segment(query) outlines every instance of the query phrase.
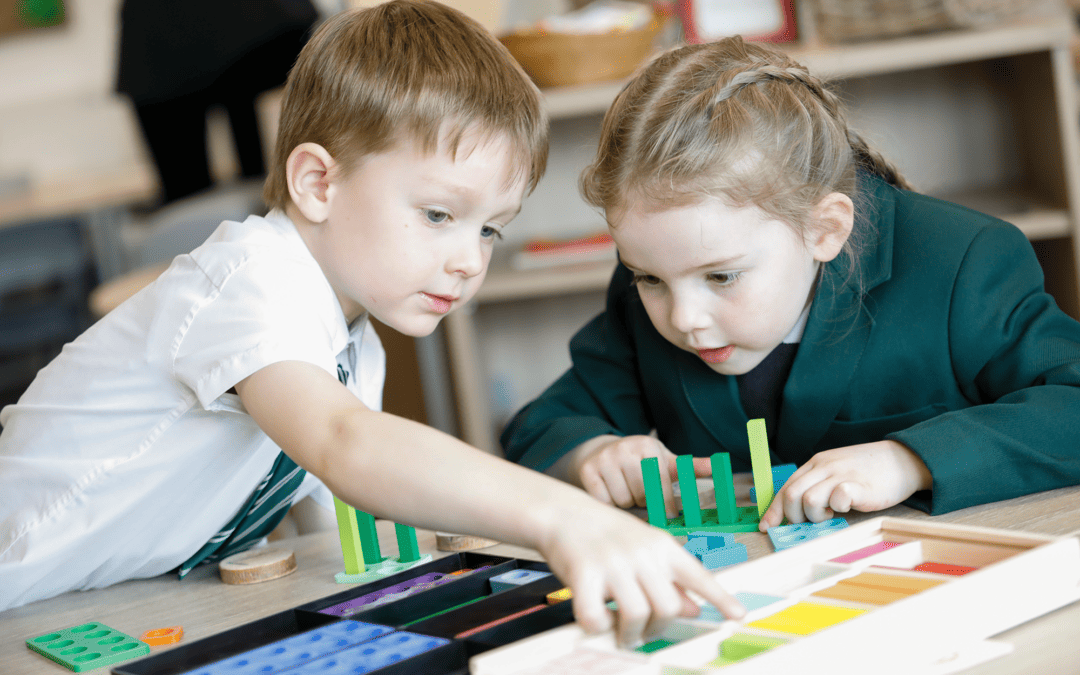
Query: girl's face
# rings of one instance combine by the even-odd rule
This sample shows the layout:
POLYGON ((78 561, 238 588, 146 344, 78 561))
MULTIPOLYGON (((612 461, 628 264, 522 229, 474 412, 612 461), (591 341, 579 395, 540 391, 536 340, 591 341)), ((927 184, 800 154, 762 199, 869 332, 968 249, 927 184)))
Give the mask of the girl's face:
POLYGON ((809 236, 805 241, 788 225, 755 206, 732 208, 720 199, 710 198, 697 204, 659 209, 637 205, 613 214, 611 231, 623 262, 632 272, 644 307, 657 331, 676 346, 696 355, 713 370, 724 375, 742 375, 753 369, 787 336, 811 300, 820 265, 837 255, 850 230, 809 236))

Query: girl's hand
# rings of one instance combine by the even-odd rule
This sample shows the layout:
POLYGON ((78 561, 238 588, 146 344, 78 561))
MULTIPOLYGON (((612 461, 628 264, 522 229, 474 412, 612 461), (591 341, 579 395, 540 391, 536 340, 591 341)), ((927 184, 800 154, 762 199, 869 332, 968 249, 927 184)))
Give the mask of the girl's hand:
POLYGON ((759 530, 780 525, 785 516, 790 523, 818 522, 830 519, 837 513, 844 513, 854 510, 866 512, 884 509, 900 503, 918 490, 932 488, 932 476, 920 457, 901 443, 889 440, 839 448, 818 453, 796 471, 777 494, 761 520, 759 530))
POLYGON ((606 607, 606 599, 614 599, 618 607, 616 638, 622 646, 633 647, 661 631, 668 622, 679 616, 692 617, 698 615, 698 605, 686 595, 692 591, 730 618, 741 618, 745 612, 741 605, 721 588, 710 573, 668 533, 644 523, 632 515, 589 499, 568 516, 559 506, 548 534, 540 543, 539 550, 555 574, 572 589, 574 617, 586 632, 604 631, 612 627, 612 616, 606 607))
MULTIPOLYGON (((676 456, 658 440, 650 436, 638 435, 623 437, 607 435, 592 439, 578 447, 568 455, 570 479, 600 501, 623 508, 646 507, 646 501, 640 460, 650 457, 659 458, 661 484, 667 516, 671 517, 678 513, 679 507, 673 495, 672 484, 677 478, 676 456)), ((708 458, 694 458, 695 477, 711 477, 711 465, 708 458)))

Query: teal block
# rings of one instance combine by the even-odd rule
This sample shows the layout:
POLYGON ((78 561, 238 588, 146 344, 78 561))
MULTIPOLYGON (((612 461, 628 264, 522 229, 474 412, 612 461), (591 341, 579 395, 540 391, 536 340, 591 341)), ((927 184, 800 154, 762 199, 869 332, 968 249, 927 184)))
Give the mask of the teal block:
POLYGON ((817 523, 803 523, 784 525, 768 528, 767 532, 773 544, 776 551, 783 550, 847 527, 847 521, 841 517, 837 517, 830 520, 817 523))
POLYGON ((133 637, 98 622, 92 622, 41 635, 25 641, 28 648, 51 660, 76 672, 99 668, 148 654, 150 650, 150 646, 133 637))
POLYGON ((748 561, 748 553, 745 545, 741 543, 734 543, 734 544, 706 551, 702 555, 700 559, 704 567, 710 570, 713 570, 743 562, 748 561))
POLYGON ((493 593, 518 587, 552 575, 548 572, 536 570, 521 569, 516 569, 490 578, 490 582, 493 593))
MULTIPOLYGON (((773 478, 774 488, 774 493, 779 491, 795 471, 798 467, 794 464, 784 464, 771 468, 773 478)), ((750 501, 756 504, 756 487, 752 486, 750 489, 750 501)))
POLYGON ((405 525, 399 523, 395 523, 395 529, 398 547, 398 561, 402 563, 416 562, 420 557, 420 554, 416 537, 415 528, 405 525))
MULTIPOLYGON (((750 612, 773 603, 784 599, 783 597, 747 592, 738 592, 734 594, 735 599, 739 601, 747 611, 750 612)), ((725 616, 714 606, 710 604, 705 604, 702 608, 696 620, 720 623, 727 620, 725 616)))

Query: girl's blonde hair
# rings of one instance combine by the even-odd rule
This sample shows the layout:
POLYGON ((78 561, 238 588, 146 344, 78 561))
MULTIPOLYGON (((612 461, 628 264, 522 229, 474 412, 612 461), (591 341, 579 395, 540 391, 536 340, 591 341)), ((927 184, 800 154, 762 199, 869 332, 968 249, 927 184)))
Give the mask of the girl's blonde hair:
MULTIPOLYGON (((805 234, 813 208, 827 194, 838 191, 856 199, 856 179, 859 168, 877 174, 895 186, 911 189, 901 175, 849 127, 841 100, 803 67, 775 48, 745 42, 738 36, 712 43, 683 46, 664 53, 637 74, 619 94, 604 118, 597 158, 582 174, 579 185, 586 201, 609 214, 637 202, 660 207, 691 204, 707 197, 721 198, 734 206, 755 205, 805 234)), ((860 238, 856 232, 844 246, 853 263, 860 238)))
POLYGON ((448 134, 450 153, 455 153, 465 133, 474 128, 484 136, 505 135, 511 143, 519 171, 531 191, 545 172, 548 150, 548 122, 539 91, 502 44, 476 22, 460 12, 432 0, 393 0, 367 9, 342 11, 323 23, 302 50, 286 82, 276 143, 263 196, 269 208, 283 208, 290 200, 285 174, 285 162, 294 148, 304 142, 321 144, 348 174, 364 156, 393 149, 399 143, 410 139, 428 154, 437 150, 443 133, 448 134))

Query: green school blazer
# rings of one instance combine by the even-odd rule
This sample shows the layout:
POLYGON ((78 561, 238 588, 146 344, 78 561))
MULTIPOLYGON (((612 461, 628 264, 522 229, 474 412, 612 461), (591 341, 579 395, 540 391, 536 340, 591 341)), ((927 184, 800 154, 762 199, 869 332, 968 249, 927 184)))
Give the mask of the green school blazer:
MULTIPOLYGON (((859 221, 867 240, 855 270, 838 259, 829 263, 816 293, 801 342, 782 394, 779 420, 771 445, 772 464, 805 462, 818 451, 892 438, 921 456, 933 476, 933 490, 917 493, 906 503, 935 514, 1080 482, 1080 324, 1062 312, 1043 288, 1043 273, 1028 241, 1015 226, 966 208, 903 190, 869 175, 861 177, 859 221)), ((572 368, 512 419, 501 438, 507 458, 542 471, 582 442, 601 434, 636 435, 656 430, 659 439, 675 453, 704 456, 727 451, 735 471, 750 471, 746 423, 735 377, 714 373, 699 358, 668 343, 653 327, 631 283, 631 273, 620 264, 609 287, 605 311, 579 331, 571 341, 572 368)))

